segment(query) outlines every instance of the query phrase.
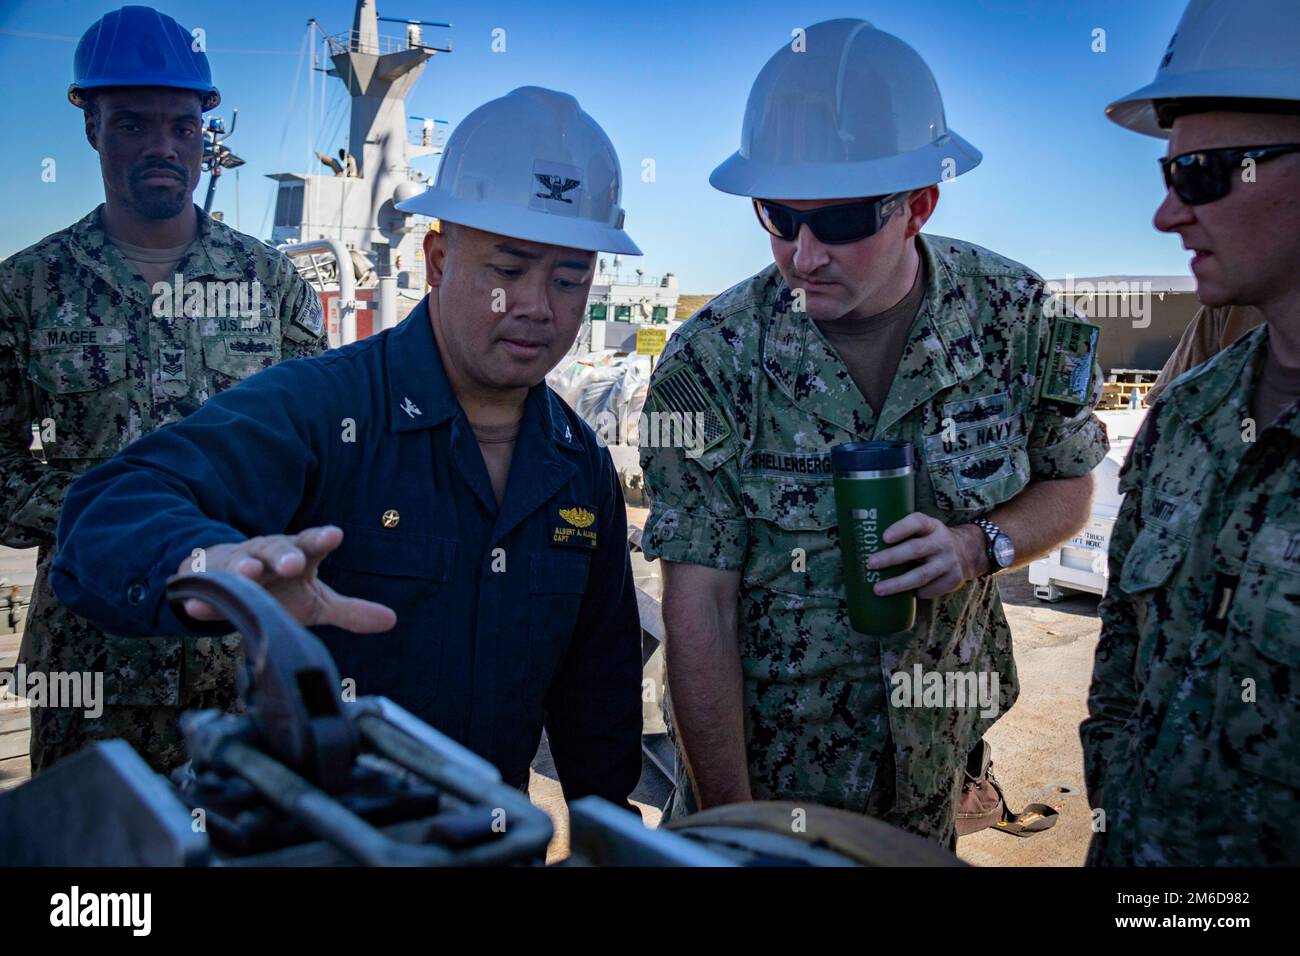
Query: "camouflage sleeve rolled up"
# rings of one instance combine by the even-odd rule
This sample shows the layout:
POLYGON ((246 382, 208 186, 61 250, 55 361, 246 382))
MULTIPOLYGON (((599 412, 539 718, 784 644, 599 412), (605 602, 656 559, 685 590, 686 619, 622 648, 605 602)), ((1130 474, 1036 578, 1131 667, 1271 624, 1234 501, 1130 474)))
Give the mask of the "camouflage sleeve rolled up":
MULTIPOLYGON (((1028 447, 1032 477, 1037 480, 1077 477, 1087 474, 1105 457, 1108 447, 1106 428, 1093 411, 1103 392, 1103 375, 1094 350, 1092 376, 1092 391, 1089 403, 1070 412, 1053 403, 1040 400, 1035 403, 1028 447)), ((1042 317, 1039 334, 1038 364, 1036 370, 1036 381, 1041 384, 1050 367, 1052 331, 1057 317, 1076 318, 1073 312, 1050 300, 1050 293, 1044 287, 1042 317)))
POLYGON ((1121 732, 1137 707, 1136 659, 1139 637, 1135 603, 1120 585, 1121 571, 1133 542, 1140 531, 1140 490, 1153 442, 1156 413, 1154 408, 1144 422, 1120 472, 1119 489, 1125 496, 1111 534, 1108 557, 1108 585, 1099 609, 1102 620, 1102 631, 1096 654, 1088 701, 1089 717, 1081 724, 1080 731, 1084 754, 1086 786, 1091 795, 1100 785, 1105 767, 1112 761, 1112 748, 1127 746, 1127 736, 1121 732))
POLYGON ((674 336, 653 375, 646 407, 649 435, 642 435, 641 463, 651 504, 643 539, 643 549, 651 557, 727 570, 739 570, 743 565, 749 542, 746 515, 740 495, 736 450, 736 425, 728 409, 731 403, 719 395, 720 372, 695 356, 688 342, 674 336))
POLYGON ((284 359, 309 357, 319 354, 327 349, 327 345, 322 305, 315 290, 296 270, 287 256, 282 256, 281 268, 287 270, 285 283, 288 289, 282 301, 281 311, 282 343, 282 355, 284 359))
POLYGON ((42 462, 32 455, 32 425, 35 418, 33 398, 26 372, 26 318, 10 293, 13 277, 10 271, 0 267, 0 544, 17 548, 53 546, 60 509, 67 490, 76 476, 42 462))

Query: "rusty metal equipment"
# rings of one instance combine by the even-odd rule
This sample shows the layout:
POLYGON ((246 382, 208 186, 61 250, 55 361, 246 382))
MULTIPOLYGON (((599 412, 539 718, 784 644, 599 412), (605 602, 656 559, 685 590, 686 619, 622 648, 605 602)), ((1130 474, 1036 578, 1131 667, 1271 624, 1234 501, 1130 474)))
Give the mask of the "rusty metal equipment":
POLYGON ((244 637, 247 668, 240 687, 245 713, 189 712, 181 718, 191 763, 169 781, 156 774, 122 740, 95 744, 0 798, 0 863, 44 865, 311 865, 446 866, 541 862, 553 830, 550 820, 519 791, 503 783, 496 768, 382 697, 363 697, 352 703, 341 701, 336 667, 320 640, 292 619, 260 586, 233 574, 217 572, 174 577, 168 588, 169 599, 201 598, 218 609, 244 637))
MULTIPOLYGON (((491 764, 381 696, 344 701, 336 666, 323 645, 257 584, 227 572, 180 575, 169 581, 169 600, 200 599, 215 607, 244 637, 246 667, 239 688, 245 712, 191 711, 180 718, 191 761, 168 779, 156 773, 122 740, 98 742, 0 797, 0 864, 59 866, 444 866, 541 865, 554 830, 548 816, 502 779, 491 764)), ((714 866, 842 866, 868 864, 957 864, 956 857, 922 839, 853 813, 781 804, 745 804, 704 812, 660 830, 647 829, 636 815, 595 796, 570 804, 571 854, 563 865, 714 866), (789 826, 802 815, 809 826, 789 826)))

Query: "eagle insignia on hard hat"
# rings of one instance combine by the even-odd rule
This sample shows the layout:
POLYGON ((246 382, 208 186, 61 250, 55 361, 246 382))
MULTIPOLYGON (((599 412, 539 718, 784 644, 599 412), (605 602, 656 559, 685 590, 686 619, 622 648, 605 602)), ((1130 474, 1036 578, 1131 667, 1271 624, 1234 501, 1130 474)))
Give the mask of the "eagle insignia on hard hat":
POLYGON ((1170 101, 1238 100, 1243 101, 1282 101, 1268 112, 1290 112, 1290 105, 1300 99, 1300 45, 1295 42, 1300 16, 1295 0, 1190 0, 1160 61, 1154 81, 1106 106, 1106 115, 1112 122, 1141 134, 1168 139, 1172 136, 1170 101))
POLYGON ((538 198, 554 200, 572 204, 572 199, 565 198, 562 194, 575 188, 580 185, 580 180, 538 173, 534 173, 535 178, 551 192, 548 193, 535 193, 538 198))
POLYGON ((563 247, 640 256, 641 251, 623 230, 622 177, 617 155, 607 135, 570 94, 527 85, 478 107, 460 122, 446 144, 435 181, 424 193, 396 202, 396 208, 504 236, 563 247))
POLYGON ((1170 40, 1165 53, 1157 69, 1165 69, 1173 59, 1175 45, 1178 37, 1176 32, 1170 40))

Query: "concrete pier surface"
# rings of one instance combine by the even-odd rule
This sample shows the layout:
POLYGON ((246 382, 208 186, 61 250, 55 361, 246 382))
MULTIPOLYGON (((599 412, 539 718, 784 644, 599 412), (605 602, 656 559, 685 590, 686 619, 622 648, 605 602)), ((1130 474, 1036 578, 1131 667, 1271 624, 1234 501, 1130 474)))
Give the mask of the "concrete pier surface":
MULTIPOLYGON (((1086 699, 1100 627, 1097 596, 1080 594, 1050 605, 1036 599, 1024 568, 997 578, 1012 634, 1021 687, 1018 703, 985 735, 993 749, 993 769, 1011 808, 1019 812, 1028 803, 1047 803, 1059 812, 1054 828, 1025 838, 989 829, 958 840, 958 856, 977 866, 1078 866, 1083 863, 1091 835, 1091 818, 1084 791, 1082 751, 1077 729, 1086 714, 1086 699)), ((568 855, 567 815, 560 786, 544 749, 535 763, 529 790, 532 801, 551 815, 557 831, 547 854, 552 862, 568 855)), ((647 773, 633 799, 648 826, 657 826, 666 789, 647 773)))

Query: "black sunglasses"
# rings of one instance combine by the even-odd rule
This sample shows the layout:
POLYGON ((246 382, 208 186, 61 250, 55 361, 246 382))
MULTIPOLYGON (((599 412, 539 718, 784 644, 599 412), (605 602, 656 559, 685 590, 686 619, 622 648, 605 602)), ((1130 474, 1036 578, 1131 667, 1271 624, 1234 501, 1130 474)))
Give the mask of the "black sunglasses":
POLYGON ((801 211, 768 200, 754 199, 753 203, 756 214, 763 228, 772 235, 786 241, 795 240, 802 225, 807 223, 813 234, 821 242, 827 244, 844 244, 858 241, 876 234, 910 194, 911 190, 890 195, 832 205, 801 211))
POLYGON ((1233 175, 1240 169, 1243 159, 1264 160, 1289 153, 1300 152, 1300 144, 1282 144, 1269 146, 1235 147, 1193 151, 1170 157, 1161 157, 1160 162, 1166 187, 1173 190, 1184 203, 1190 206, 1206 204, 1222 198, 1231 191, 1233 175))

